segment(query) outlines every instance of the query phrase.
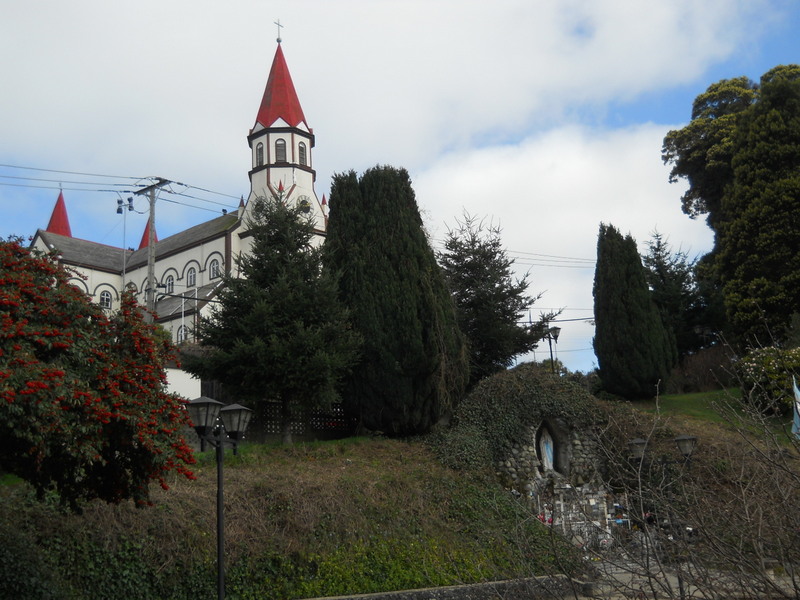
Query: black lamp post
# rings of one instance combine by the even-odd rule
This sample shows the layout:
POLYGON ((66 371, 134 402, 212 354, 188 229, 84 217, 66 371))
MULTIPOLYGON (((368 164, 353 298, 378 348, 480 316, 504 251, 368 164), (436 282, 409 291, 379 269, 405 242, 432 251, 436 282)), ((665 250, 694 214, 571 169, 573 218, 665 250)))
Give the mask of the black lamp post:
POLYGON ((220 402, 204 396, 188 402, 188 410, 196 431, 201 441, 201 451, 205 449, 206 442, 216 449, 217 477, 217 582, 218 600, 223 600, 225 592, 224 573, 224 511, 223 466, 224 448, 226 444, 232 447, 235 453, 249 423, 252 414, 251 410, 238 404, 225 406, 220 402))
POLYGON ((550 353, 551 363, 551 372, 555 375, 555 367, 553 351, 553 342, 557 343, 558 339, 561 329, 560 327, 552 327, 547 330, 546 334, 545 334, 548 340, 550 353))

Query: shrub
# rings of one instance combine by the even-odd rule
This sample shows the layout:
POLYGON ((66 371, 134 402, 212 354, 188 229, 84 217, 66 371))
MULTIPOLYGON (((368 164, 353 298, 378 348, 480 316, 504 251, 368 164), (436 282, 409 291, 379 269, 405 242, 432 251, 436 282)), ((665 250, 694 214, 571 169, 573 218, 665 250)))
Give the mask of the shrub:
POLYGON ((786 350, 775 347, 765 347, 754 350, 740 360, 737 364, 737 372, 741 380, 743 396, 753 406, 766 413, 787 414, 791 411, 793 398, 792 383, 792 377, 800 373, 800 347, 786 350))
POLYGON ((581 384, 552 374, 540 365, 533 363, 524 363, 513 369, 502 372, 481 381, 457 408, 453 416, 452 427, 434 438, 433 445, 441 460, 452 468, 474 469, 480 465, 490 467, 492 463, 507 456, 515 444, 521 440, 529 427, 537 425, 545 418, 560 418, 574 425, 592 424, 595 406, 592 398, 581 384))

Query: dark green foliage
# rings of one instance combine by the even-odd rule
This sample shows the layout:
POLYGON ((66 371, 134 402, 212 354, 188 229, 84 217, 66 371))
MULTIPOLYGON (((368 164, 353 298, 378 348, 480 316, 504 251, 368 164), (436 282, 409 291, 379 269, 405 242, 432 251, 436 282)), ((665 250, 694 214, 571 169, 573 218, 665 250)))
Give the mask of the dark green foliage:
POLYGON ((359 417, 365 427, 383 431, 390 436, 425 432, 460 400, 468 375, 466 346, 457 325, 454 305, 425 234, 408 174, 405 170, 388 167, 375 167, 365 172, 359 179, 354 172, 336 175, 333 180, 330 199, 331 210, 325 252, 327 265, 340 273, 340 297, 352 313, 354 326, 364 339, 363 357, 348 379, 344 404, 350 413, 359 417))
POLYGON ((656 232, 648 243, 648 253, 642 257, 647 282, 650 288, 653 300, 658 308, 664 323, 675 340, 679 360, 714 342, 716 331, 710 327, 715 321, 711 314, 711 310, 702 295, 695 274, 696 260, 690 260, 685 252, 679 251, 674 253, 667 242, 660 233, 656 232))
POLYGON ((337 299, 336 279, 330 271, 321 268, 321 251, 313 246, 313 223, 300 207, 288 207, 280 198, 256 199, 250 226, 253 241, 251 253, 239 259, 238 264, 242 277, 226 276, 211 318, 202 321, 196 335, 203 347, 200 352, 187 354, 184 367, 194 374, 223 383, 227 391, 257 408, 262 401, 280 401, 283 407, 284 441, 288 441, 288 427, 291 407, 324 408, 339 400, 339 385, 344 374, 356 358, 359 339, 348 324, 348 313, 337 299))
POLYGON ((682 211, 693 217, 706 213, 709 225, 715 229, 719 221, 722 198, 732 176, 731 158, 733 153, 732 137, 742 113, 748 109, 754 101, 757 93, 755 84, 744 76, 720 81, 712 85, 694 100, 690 124, 679 130, 670 131, 664 139, 662 154, 664 162, 672 165, 669 182, 675 182, 680 178, 687 178, 690 187, 682 197, 682 211))
POLYGON ((693 216, 707 212, 709 225, 716 233, 715 248, 702 262, 703 295, 709 307, 717 307, 722 299, 725 308, 727 341, 745 347, 784 342, 790 326, 791 315, 800 309, 800 258, 797 251, 800 246, 798 207, 800 197, 800 65, 777 66, 763 75, 758 86, 743 77, 717 82, 695 100, 691 123, 682 129, 669 132, 664 141, 662 159, 673 166, 670 182, 682 177, 688 180, 689 188, 683 198, 684 212, 693 216))
POLYGON ((524 314, 540 296, 533 297, 526 295, 529 286, 528 274, 519 279, 514 279, 512 268, 515 260, 509 258, 502 245, 499 226, 485 226, 466 214, 455 230, 449 230, 444 246, 445 250, 438 255, 458 311, 458 323, 468 342, 470 359, 470 387, 485 377, 511 366, 514 357, 531 351, 542 338, 549 322, 555 314, 542 315, 535 324, 521 322, 524 314))
POLYGON ((725 217, 718 230, 717 243, 718 256, 717 267, 723 288, 727 313, 735 332, 750 343, 770 344, 772 339, 783 340, 789 327, 792 314, 800 311, 800 187, 800 66, 777 67, 763 76, 758 102, 741 117, 734 140, 733 183, 721 206, 725 217))
POLYGON ((593 288, 595 324, 594 350, 597 357, 602 387, 606 392, 630 399, 648 398, 656 395, 660 385, 662 389, 676 360, 675 346, 652 299, 635 242, 629 234, 624 238, 613 226, 601 224, 598 239, 597 261, 593 288))
POLYGON ((498 373, 479 382, 455 411, 451 428, 435 436, 431 443, 444 463, 453 468, 472 469, 492 467, 496 462, 509 456, 513 447, 525 438, 527 429, 541 423, 543 419, 562 419, 574 427, 587 426, 594 422, 595 409, 594 400, 584 388, 575 382, 551 374, 548 369, 534 363, 523 363, 516 368, 498 373))

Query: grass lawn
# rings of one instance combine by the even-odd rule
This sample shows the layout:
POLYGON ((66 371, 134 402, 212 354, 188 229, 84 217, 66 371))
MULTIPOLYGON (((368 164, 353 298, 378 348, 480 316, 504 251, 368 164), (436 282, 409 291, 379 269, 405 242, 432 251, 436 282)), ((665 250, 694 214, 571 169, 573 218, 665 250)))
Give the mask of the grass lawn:
POLYGON ((697 393, 664 395, 652 400, 643 402, 637 402, 635 406, 646 412, 654 413, 659 411, 664 415, 680 415, 712 422, 723 423, 729 421, 720 413, 720 405, 726 405, 732 402, 738 402, 740 398, 740 391, 737 387, 729 390, 719 390, 697 393))

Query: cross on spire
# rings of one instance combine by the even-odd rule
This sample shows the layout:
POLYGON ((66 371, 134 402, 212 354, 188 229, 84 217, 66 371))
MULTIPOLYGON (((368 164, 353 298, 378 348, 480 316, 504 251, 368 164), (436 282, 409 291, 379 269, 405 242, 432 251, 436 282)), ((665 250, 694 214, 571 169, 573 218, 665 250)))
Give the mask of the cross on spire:
POLYGON ((280 23, 280 19, 279 19, 273 23, 276 24, 278 28, 278 36, 276 41, 279 45, 282 41, 281 36, 281 30, 284 26, 280 23))

